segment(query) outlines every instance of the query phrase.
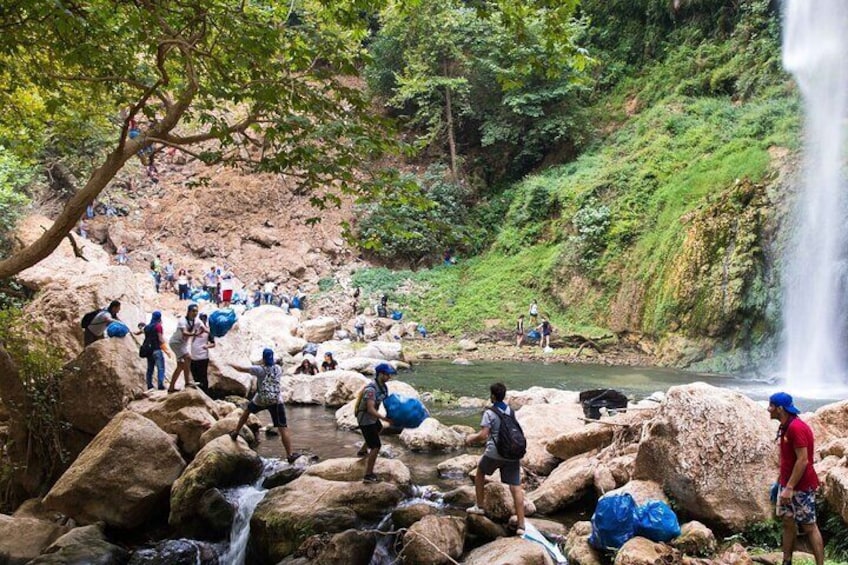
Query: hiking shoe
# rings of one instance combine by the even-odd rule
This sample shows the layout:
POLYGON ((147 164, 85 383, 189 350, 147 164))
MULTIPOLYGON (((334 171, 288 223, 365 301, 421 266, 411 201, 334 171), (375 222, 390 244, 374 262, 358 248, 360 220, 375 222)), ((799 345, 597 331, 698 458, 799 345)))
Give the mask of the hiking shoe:
POLYGON ((373 474, 366 474, 363 479, 363 483, 376 483, 380 482, 380 478, 376 475, 372 473, 373 474))
POLYGON ((516 529, 516 534, 518 537, 522 537, 525 533, 525 529, 520 527, 516 529))
POLYGON ((466 512, 469 514, 481 515, 485 515, 485 511, 481 508, 475 504, 475 505, 466 509, 466 512))
POLYGON ((301 455, 301 454, 296 452, 291 454, 287 457, 287 462, 290 464, 294 463, 301 455))

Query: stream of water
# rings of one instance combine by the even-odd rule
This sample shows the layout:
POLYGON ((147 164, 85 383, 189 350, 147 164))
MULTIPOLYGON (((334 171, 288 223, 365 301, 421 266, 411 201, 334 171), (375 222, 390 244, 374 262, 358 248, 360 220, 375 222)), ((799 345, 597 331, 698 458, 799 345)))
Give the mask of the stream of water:
POLYGON ((805 120, 803 181, 796 206, 794 239, 786 273, 784 314, 786 347, 785 364, 787 386, 792 392, 810 395, 831 395, 835 386, 845 391, 848 382, 848 359, 846 315, 848 308, 848 259, 846 253, 846 210, 844 164, 845 119, 848 108, 848 67, 845 63, 848 52, 848 3, 843 0, 785 0, 783 59, 785 68, 793 74, 804 98, 805 120))

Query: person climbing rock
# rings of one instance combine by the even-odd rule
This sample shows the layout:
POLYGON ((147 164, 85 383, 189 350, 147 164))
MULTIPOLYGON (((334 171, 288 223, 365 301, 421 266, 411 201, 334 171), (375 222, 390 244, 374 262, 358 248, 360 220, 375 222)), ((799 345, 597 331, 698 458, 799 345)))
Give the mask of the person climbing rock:
POLYGON ((192 340, 190 348, 190 372, 195 383, 208 395, 209 393, 208 373, 209 359, 209 349, 215 348, 215 342, 213 337, 207 324, 208 318, 206 314, 199 314, 195 329, 195 334, 192 340))
POLYGON ((197 304, 189 304, 186 315, 180 319, 176 328, 169 341, 169 345, 177 360, 177 364, 171 376, 168 393, 174 392, 180 372, 182 371, 186 389, 187 387, 197 387, 190 375, 190 354, 189 349, 190 341, 196 333, 196 320, 198 313, 198 308, 197 304))
POLYGON ((110 304, 107 309, 99 311, 91 319, 89 323, 84 326, 84 346, 87 346, 94 342, 104 338, 106 330, 113 321, 119 321, 118 314, 121 308, 121 303, 114 299, 110 304))
POLYGON ((237 440, 239 432, 251 415, 267 409, 270 413, 273 425, 278 429, 282 444, 286 453, 286 458, 289 463, 293 463, 301 454, 292 451, 290 434, 288 428, 284 404, 279 401, 280 389, 280 380, 282 376, 282 369, 274 362, 274 353, 272 349, 265 348, 262 355, 262 365, 239 366, 230 364, 230 366, 237 371, 253 375, 257 378, 257 391, 244 410, 235 428, 230 434, 233 441, 237 440))
POLYGON ((315 375, 319 374, 319 370, 315 363, 308 357, 304 357, 300 365, 295 369, 294 374, 315 375))
POLYGON ((157 386, 158 390, 165 390, 165 355, 168 351, 161 322, 161 312, 153 311, 151 318, 150 323, 143 327, 144 340, 142 344, 141 349, 147 359, 146 382, 148 390, 153 389, 153 383, 152 379, 155 368, 157 372, 157 386))
POLYGON ((374 473, 374 467, 381 448, 380 433, 383 427, 381 421, 391 425, 392 421, 381 415, 378 410, 388 394, 387 382, 398 372, 388 363, 380 363, 375 368, 375 378, 364 386, 358 397, 355 412, 360 431, 365 443, 358 453, 359 457, 367 455, 365 474, 362 482, 369 483, 376 483, 380 480, 374 473))
POLYGON ((466 445, 482 441, 486 441, 486 448, 478 463, 475 478, 476 504, 467 509, 468 514, 485 515, 485 477, 499 470, 502 483, 508 484, 516 512, 516 533, 519 537, 524 534, 525 521, 524 510, 524 493, 521 484, 521 470, 520 459, 510 459, 501 455, 498 448, 499 434, 505 433, 504 422, 506 418, 515 419, 514 412, 504 401, 506 394, 506 386, 500 382, 490 385, 490 399, 493 404, 483 414, 480 431, 466 436, 465 441, 466 445))

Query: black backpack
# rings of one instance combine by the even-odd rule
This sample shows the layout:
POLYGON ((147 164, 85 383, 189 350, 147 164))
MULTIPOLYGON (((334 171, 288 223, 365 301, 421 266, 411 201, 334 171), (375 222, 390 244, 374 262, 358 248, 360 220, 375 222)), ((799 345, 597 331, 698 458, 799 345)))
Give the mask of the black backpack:
POLYGON ((496 446, 498 454, 505 459, 516 460, 520 459, 526 454, 527 446, 525 435, 513 412, 506 414, 497 409, 494 405, 488 408, 500 418, 500 424, 496 446))
POLYGON ((100 309, 96 309, 84 315, 81 320, 81 327, 85 329, 91 324, 94 319, 102 310, 100 309))

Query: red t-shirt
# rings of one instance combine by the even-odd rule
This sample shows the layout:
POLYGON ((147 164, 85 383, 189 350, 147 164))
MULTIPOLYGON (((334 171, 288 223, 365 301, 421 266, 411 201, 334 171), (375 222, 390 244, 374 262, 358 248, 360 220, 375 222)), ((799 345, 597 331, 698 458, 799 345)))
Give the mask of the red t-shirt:
POLYGON ((813 465, 814 445, 814 439, 812 431, 808 425, 799 418, 795 417, 790 422, 784 434, 780 439, 780 463, 779 482, 781 486, 786 486, 791 474, 797 458, 795 452, 796 448, 804 447, 807 449, 808 461, 807 466, 800 480, 794 487, 794 491, 808 491, 818 489, 819 481, 813 465))

